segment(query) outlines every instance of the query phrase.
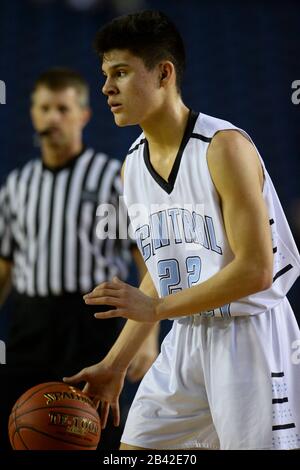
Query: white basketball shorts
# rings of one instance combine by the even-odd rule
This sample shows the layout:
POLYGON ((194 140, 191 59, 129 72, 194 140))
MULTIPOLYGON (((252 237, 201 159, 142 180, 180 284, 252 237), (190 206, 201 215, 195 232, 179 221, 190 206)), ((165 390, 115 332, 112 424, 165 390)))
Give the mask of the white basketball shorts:
POLYGON ((172 328, 163 343, 161 353, 142 381, 130 409, 121 442, 131 445, 151 449, 185 449, 189 448, 224 449, 291 449, 300 448, 300 337, 298 325, 287 299, 285 299, 273 309, 259 315, 226 319, 218 318, 204 318, 199 315, 185 317, 174 321, 172 328))

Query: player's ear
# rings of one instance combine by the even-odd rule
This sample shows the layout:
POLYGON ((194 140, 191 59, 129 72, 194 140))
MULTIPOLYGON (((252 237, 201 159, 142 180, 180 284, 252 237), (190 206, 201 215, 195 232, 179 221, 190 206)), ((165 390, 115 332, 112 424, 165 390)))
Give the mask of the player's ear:
POLYGON ((173 63, 169 61, 165 61, 159 64, 159 72, 160 84, 161 86, 165 86, 175 74, 175 69, 173 63))

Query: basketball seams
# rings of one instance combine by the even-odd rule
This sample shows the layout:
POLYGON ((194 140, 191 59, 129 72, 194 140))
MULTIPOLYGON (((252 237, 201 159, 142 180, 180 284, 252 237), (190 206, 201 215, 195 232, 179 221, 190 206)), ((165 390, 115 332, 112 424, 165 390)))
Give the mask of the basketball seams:
MULTIPOLYGON (((60 382, 51 382, 44 384, 44 385, 36 390, 33 391, 31 395, 28 396, 25 400, 18 404, 19 400, 16 401, 15 407, 19 409, 37 393, 42 391, 43 389, 47 389, 52 386, 60 386, 61 388, 62 383, 60 382)), ((66 394, 68 391, 68 389, 74 389, 75 387, 64 384, 66 387, 66 394)), ((83 393, 79 388, 77 392, 76 390, 76 393, 83 393)), ((21 395, 20 399, 22 397, 21 395)), ((23 392, 26 393, 28 392, 23 392)), ((92 404, 92 399, 91 402, 92 404)))
POLYGON ((24 440, 22 436, 19 432, 19 430, 16 430, 17 433, 19 438, 24 446, 26 450, 30 450, 29 449, 24 440))
POLYGON ((78 448, 79 447, 84 447, 91 448, 95 449, 97 446, 97 444, 86 444, 85 442, 81 442, 77 444, 61 437, 56 437, 44 431, 40 431, 35 428, 28 425, 22 425, 21 427, 17 429, 18 434, 20 437, 24 446, 28 449, 23 440, 21 436, 19 431, 23 429, 28 429, 37 433, 45 436, 54 440, 65 443, 70 444, 78 448))
POLYGON ((85 400, 88 396, 75 387, 57 382, 50 382, 38 385, 26 391, 17 401, 12 409, 8 424, 10 441, 14 450, 60 449, 79 450, 95 450, 99 442, 101 431, 100 417, 93 403, 85 400), (73 425, 82 428, 82 433, 74 432, 73 425), (59 441, 63 445, 54 444, 59 441), (83 424, 85 419, 87 424, 83 424))
POLYGON ((13 449, 16 450, 15 445, 15 435, 16 437, 16 434, 22 443, 25 449, 29 450, 26 445, 18 431, 17 425, 16 414, 17 407, 15 405, 9 418, 8 430, 9 434, 9 438, 13 449))
POLYGON ((13 435, 13 449, 16 450, 14 443, 15 435, 17 434, 25 449, 23 450, 29 450, 29 449, 25 443, 21 435, 18 430, 19 429, 15 429, 15 431, 13 435))
MULTIPOLYGON (((25 403, 29 400, 37 393, 43 390, 44 389, 46 389, 53 385, 61 385, 61 383, 59 382, 49 382, 45 384, 43 384, 43 386, 33 391, 31 395, 28 396, 25 400, 20 403, 18 403, 19 399, 17 402, 15 406, 19 409, 25 403)), ((25 391, 24 393, 26 393, 25 391)))

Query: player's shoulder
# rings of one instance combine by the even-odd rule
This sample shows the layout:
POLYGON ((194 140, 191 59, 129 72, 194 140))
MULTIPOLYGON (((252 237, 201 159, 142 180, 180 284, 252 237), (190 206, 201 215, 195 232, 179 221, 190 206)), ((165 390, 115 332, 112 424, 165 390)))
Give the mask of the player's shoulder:
POLYGON ((227 150, 229 152, 239 149, 248 148, 253 143, 249 135, 245 131, 229 121, 202 113, 200 113, 196 122, 193 136, 197 136, 209 144, 209 155, 219 150, 223 152, 227 150))
POLYGON ((194 128, 194 134, 198 134, 206 138, 208 142, 214 137, 216 133, 223 130, 227 130, 231 129, 234 130, 239 128, 229 121, 200 112, 194 128))

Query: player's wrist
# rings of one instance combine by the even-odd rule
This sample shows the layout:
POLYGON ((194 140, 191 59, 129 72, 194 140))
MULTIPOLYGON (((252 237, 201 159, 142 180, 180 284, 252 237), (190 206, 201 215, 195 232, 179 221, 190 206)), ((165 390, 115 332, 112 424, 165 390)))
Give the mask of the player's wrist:
POLYGON ((154 307, 155 311, 155 315, 156 321, 158 321, 163 320, 168 318, 168 313, 166 301, 166 297, 161 298, 155 299, 154 307))
POLYGON ((103 364, 109 369, 113 370, 117 373, 123 374, 126 375, 128 367, 129 367, 130 363, 130 361, 125 361, 124 359, 124 355, 122 358, 122 355, 114 354, 113 351, 110 351, 107 356, 103 359, 102 364, 103 364))

